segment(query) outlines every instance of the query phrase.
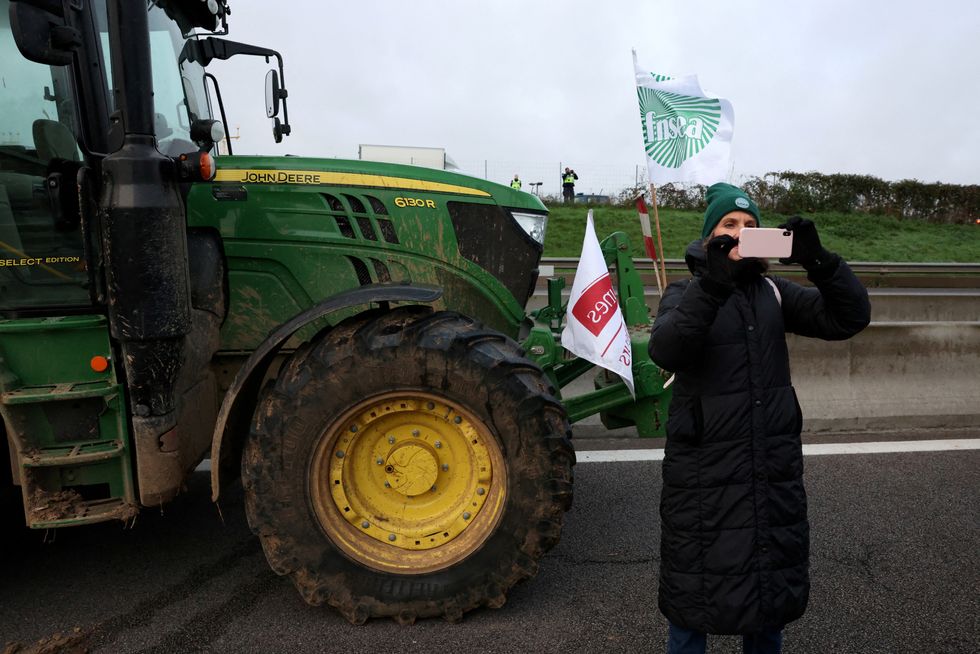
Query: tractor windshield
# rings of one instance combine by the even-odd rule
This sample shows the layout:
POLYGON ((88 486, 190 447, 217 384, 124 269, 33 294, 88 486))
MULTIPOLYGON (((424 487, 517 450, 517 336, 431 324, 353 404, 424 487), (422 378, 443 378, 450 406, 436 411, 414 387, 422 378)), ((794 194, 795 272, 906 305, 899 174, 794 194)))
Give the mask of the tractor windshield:
POLYGON ((0 314, 9 315, 11 311, 35 310, 88 304, 87 277, 83 255, 81 230, 76 217, 63 215, 63 194, 75 192, 74 172, 82 158, 77 144, 78 124, 68 66, 39 65, 24 58, 15 45, 9 20, 9 0, 0 0, 0 123, 0 314))
MULTIPOLYGON (((170 157, 198 150, 198 146, 191 140, 190 131, 194 120, 212 118, 204 80, 205 72, 202 65, 184 60, 178 66, 178 58, 185 40, 176 23, 168 17, 163 9, 150 2, 148 6, 148 18, 150 33, 151 63, 155 116, 155 129, 159 150, 170 157)), ((95 4, 95 15, 102 42, 102 49, 110 89, 112 84, 110 62, 107 12, 105 2, 95 4)), ((110 93, 110 111, 113 109, 110 93)))

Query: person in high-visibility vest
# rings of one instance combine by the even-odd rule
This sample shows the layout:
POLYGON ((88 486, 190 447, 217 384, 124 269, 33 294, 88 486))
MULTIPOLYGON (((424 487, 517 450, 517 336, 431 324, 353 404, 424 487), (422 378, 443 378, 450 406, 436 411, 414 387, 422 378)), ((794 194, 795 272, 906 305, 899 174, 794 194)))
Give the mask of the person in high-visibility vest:
POLYGON ((511 188, 516 190, 520 190, 522 186, 522 182, 519 178, 518 174, 515 174, 513 179, 510 183, 511 188))
POLYGON ((574 202, 575 193, 574 190, 575 181, 579 178, 573 169, 566 167, 562 176, 563 198, 563 202, 574 202))

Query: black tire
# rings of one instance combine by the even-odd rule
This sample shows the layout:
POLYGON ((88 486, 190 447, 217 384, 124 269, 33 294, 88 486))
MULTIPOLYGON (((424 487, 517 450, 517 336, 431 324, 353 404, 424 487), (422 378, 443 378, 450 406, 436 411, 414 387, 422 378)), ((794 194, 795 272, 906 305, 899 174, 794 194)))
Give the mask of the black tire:
POLYGON ((328 604, 338 609, 350 623, 361 624, 370 618, 389 616, 404 624, 419 618, 441 616, 453 622, 478 606, 501 607, 511 586, 536 574, 540 557, 559 541, 564 511, 571 507, 574 457, 566 414, 540 368, 526 358, 516 342, 459 314, 414 306, 351 318, 296 351, 261 397, 243 456, 243 478, 249 527, 259 536, 271 567, 280 575, 289 575, 304 599, 312 605, 328 604), (319 443, 347 410, 368 398, 394 391, 434 394, 465 409, 494 439, 505 461, 506 487, 494 527, 474 550, 444 568, 401 574, 365 565, 335 543, 324 528, 311 499, 312 462, 319 443))

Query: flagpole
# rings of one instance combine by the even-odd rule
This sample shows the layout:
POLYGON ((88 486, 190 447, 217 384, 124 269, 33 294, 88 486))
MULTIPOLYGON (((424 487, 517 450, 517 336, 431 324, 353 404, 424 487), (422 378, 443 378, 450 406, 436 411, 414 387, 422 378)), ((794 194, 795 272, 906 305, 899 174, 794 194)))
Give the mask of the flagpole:
POLYGON ((655 268, 655 276, 658 288, 658 292, 661 297, 663 296, 664 288, 661 277, 660 273, 659 264, 657 259, 653 259, 653 263, 655 268))
MULTIPOLYGON (((664 288, 661 277, 659 268, 658 257, 653 257, 652 260, 655 270, 655 277, 657 284, 658 292, 661 297, 663 296, 664 288)), ((662 257, 662 251, 661 254, 662 257)))
POLYGON ((651 180, 650 185, 651 191, 654 217, 659 251, 662 268, 657 268, 655 263, 655 270, 658 275, 658 282, 661 278, 659 277, 662 269, 662 285, 664 288, 667 286, 665 254, 662 244, 661 231, 659 220, 658 205, 656 193, 656 187, 651 180))

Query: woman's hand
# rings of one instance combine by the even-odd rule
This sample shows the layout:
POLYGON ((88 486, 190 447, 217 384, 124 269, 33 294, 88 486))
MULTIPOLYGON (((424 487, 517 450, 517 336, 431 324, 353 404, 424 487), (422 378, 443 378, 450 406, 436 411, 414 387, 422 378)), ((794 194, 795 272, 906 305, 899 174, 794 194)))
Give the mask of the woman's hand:
POLYGON ((707 272, 701 277, 700 283, 703 289, 710 294, 721 299, 725 299, 733 292, 735 287, 732 276, 732 263, 729 257, 730 251, 737 245, 738 241, 728 234, 714 237, 706 245, 707 272))
POLYGON ((793 243, 790 257, 781 259, 780 263, 789 264, 798 263, 806 269, 811 280, 827 278, 837 269, 841 257, 824 248, 820 241, 815 224, 810 220, 794 216, 778 227, 793 232, 793 243))
POLYGON ((816 266, 829 258, 830 254, 822 245, 813 221, 794 215, 778 228, 793 232, 793 239, 791 257, 779 259, 780 263, 787 264, 799 264, 806 268, 816 266))

